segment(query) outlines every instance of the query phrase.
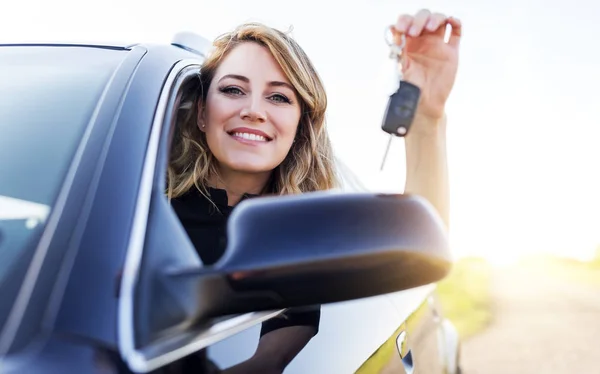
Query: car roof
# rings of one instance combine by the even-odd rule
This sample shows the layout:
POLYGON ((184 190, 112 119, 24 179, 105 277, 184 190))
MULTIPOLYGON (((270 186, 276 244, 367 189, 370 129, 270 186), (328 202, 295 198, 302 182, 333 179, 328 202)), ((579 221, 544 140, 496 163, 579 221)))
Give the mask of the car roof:
POLYGON ((129 49, 136 44, 120 44, 114 43, 110 44, 90 43, 78 43, 42 42, 23 42, 21 43, 0 43, 0 47, 28 46, 35 46, 50 47, 55 46, 78 47, 91 47, 96 48, 119 49, 129 49))
MULTIPOLYGON (((57 46, 66 47, 102 48, 107 49, 117 49, 121 50, 130 49, 137 45, 149 46, 156 43, 152 43, 130 42, 132 43, 119 42, 105 43, 96 41, 87 43, 83 42, 60 42, 56 41, 48 42, 31 42, 0 43, 0 47, 28 46, 47 47, 57 46)), ((182 31, 175 34, 172 38, 170 44, 204 56, 210 48, 212 43, 206 38, 193 32, 186 31, 182 31)))

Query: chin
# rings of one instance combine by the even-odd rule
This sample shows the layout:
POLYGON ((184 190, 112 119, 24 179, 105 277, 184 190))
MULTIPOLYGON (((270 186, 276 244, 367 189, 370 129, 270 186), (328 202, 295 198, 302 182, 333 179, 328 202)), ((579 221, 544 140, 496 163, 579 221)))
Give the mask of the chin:
POLYGON ((275 162, 267 160, 254 160, 251 158, 247 158, 245 159, 229 160, 220 164, 225 167, 233 171, 247 173, 260 173, 271 172, 280 164, 275 162))

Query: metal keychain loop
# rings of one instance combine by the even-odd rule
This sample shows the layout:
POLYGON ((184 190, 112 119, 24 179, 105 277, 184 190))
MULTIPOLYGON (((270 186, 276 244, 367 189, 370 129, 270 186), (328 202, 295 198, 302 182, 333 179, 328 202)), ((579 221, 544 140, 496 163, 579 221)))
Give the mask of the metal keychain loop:
POLYGON ((399 45, 395 43, 394 44, 392 29, 395 26, 390 26, 385 29, 384 39, 386 43, 390 48, 390 58, 395 58, 399 60, 401 59, 403 49, 406 44, 406 39, 405 34, 401 34, 401 44, 399 45))

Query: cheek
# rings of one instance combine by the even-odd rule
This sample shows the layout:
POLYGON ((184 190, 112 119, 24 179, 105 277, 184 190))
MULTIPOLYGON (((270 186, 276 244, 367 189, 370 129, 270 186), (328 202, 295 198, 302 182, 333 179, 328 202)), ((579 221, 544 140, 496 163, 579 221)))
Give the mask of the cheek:
POLYGON ((206 119, 206 127, 209 129, 214 130, 215 127, 222 127, 225 119, 231 116, 234 109, 231 104, 216 95, 212 95, 207 98, 206 106, 207 104, 206 119))
POLYGON ((286 113, 279 113, 279 116, 277 116, 277 127, 279 138, 283 143, 287 143, 291 144, 295 138, 299 124, 300 119, 300 115, 299 110, 294 111, 286 111, 286 113))
POLYGON ((209 93, 205 104, 206 106, 205 114, 204 118, 205 128, 203 128, 208 146, 212 153, 216 155, 220 154, 219 135, 222 132, 224 119, 224 110, 225 108, 222 102, 216 95, 209 93))
POLYGON ((232 102, 216 94, 209 95, 206 102, 205 122, 206 126, 203 130, 204 130, 207 142, 209 147, 213 153, 218 154, 220 153, 225 135, 224 130, 228 121, 239 112, 232 102))

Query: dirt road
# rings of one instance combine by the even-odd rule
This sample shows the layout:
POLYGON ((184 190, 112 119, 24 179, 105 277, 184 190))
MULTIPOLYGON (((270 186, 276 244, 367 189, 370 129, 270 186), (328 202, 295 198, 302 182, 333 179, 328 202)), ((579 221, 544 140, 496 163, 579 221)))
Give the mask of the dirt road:
POLYGON ((590 374, 600 374, 600 287, 571 283, 556 279, 538 270, 514 267, 494 270, 492 290, 494 318, 492 324, 480 334, 464 342, 462 360, 465 374, 523 374, 558 374, 567 373, 590 374))

